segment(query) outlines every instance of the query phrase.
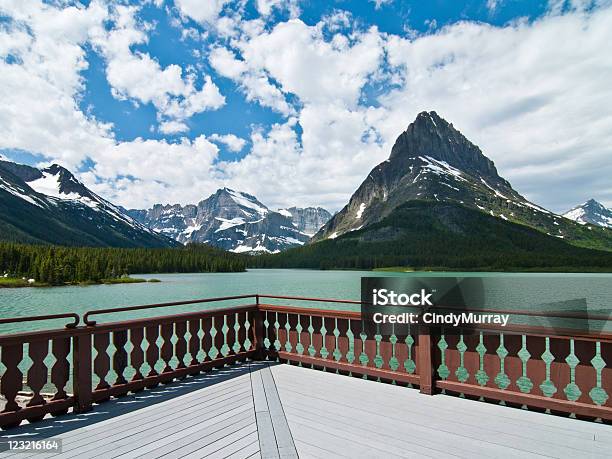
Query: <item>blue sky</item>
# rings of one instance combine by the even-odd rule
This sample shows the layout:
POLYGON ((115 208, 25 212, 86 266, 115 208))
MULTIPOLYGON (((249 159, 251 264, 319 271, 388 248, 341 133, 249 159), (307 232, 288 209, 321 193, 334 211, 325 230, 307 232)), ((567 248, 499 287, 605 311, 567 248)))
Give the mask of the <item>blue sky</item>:
POLYGON ((254 194, 271 207, 319 204, 338 211, 373 166, 387 157, 394 140, 420 110, 435 110, 477 143, 518 190, 537 203, 559 212, 592 197, 612 205, 611 169, 600 166, 610 152, 610 114, 605 102, 612 93, 600 76, 610 71, 610 2, 601 0, 372 1, 256 0, 152 0, 133 2, 96 0, 91 2, 0 0, 0 88, 0 152, 9 158, 31 164, 63 163, 101 195, 128 207, 147 207, 154 203, 197 202, 225 184, 254 194))

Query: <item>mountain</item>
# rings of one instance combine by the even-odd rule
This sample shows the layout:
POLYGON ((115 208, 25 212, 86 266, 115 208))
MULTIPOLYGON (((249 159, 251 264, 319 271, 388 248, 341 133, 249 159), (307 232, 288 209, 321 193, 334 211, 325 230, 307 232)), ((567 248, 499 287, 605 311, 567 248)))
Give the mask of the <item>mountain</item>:
POLYGON ((301 209, 293 208, 276 212, 272 211, 252 195, 227 188, 223 188, 195 205, 165 205, 157 204, 148 210, 131 209, 126 211, 131 217, 155 231, 166 235, 182 243, 196 242, 205 243, 238 253, 258 253, 269 252, 274 253, 303 244, 311 238, 307 231, 316 232, 323 223, 315 227, 327 212, 323 209, 301 209))
POLYGON ((609 252, 572 246, 562 239, 551 237, 527 226, 507 221, 461 204, 431 200, 411 200, 397 207, 381 220, 359 230, 351 231, 333 239, 328 239, 289 250, 282 253, 257 257, 249 261, 252 267, 273 268, 350 269, 366 269, 392 267, 404 269, 427 270, 436 269, 470 271, 612 271, 612 256, 609 252))
POLYGON ((578 223, 583 225, 590 224, 612 229, 612 209, 607 208, 597 201, 592 198, 583 204, 575 207, 563 214, 563 216, 578 223))
POLYGON ((500 176, 493 162, 485 156, 479 148, 471 142, 449 123, 433 112, 421 112, 395 142, 389 158, 374 168, 352 196, 346 206, 339 212, 313 237, 312 242, 335 238, 341 235, 367 227, 380 221, 391 214, 399 205, 416 200, 451 203, 473 209, 507 221, 530 227, 549 235, 564 239, 576 245, 607 250, 612 250, 612 232, 606 229, 585 227, 553 213, 529 201, 512 188, 509 182, 500 176))
POLYGON ((5 160, 0 160, 0 240, 29 243, 49 243, 63 245, 128 247, 170 247, 177 244, 170 239, 157 234, 123 213, 120 209, 91 191, 80 182, 67 169, 55 164, 43 170, 5 160))
POLYGON ((303 208, 292 207, 284 209, 279 209, 278 212, 292 219, 298 230, 312 237, 323 225, 329 221, 332 216, 328 211, 320 207, 309 207, 303 208))

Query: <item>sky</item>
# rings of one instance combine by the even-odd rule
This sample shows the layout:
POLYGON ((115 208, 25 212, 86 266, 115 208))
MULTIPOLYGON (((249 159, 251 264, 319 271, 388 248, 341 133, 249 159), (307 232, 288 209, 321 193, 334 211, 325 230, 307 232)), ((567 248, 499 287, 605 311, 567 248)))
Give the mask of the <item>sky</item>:
POLYGON ((533 202, 560 213, 593 197, 612 208, 612 0, 412 0, 211 0, 75 1, 0 0, 0 154, 12 160, 38 166, 61 163, 93 190, 113 202, 129 208, 147 208, 156 203, 196 203, 225 186, 253 194, 269 207, 322 206, 334 211, 341 209, 372 168, 388 157, 394 141, 421 110, 435 110, 483 150, 514 188, 533 202))

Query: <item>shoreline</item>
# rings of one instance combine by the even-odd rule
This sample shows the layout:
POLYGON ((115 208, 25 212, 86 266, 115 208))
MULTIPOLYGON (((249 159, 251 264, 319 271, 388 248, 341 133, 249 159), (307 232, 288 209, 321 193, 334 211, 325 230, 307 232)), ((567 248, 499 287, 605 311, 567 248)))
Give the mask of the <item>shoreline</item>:
POLYGON ((0 289, 21 288, 46 288, 72 286, 112 285, 130 284, 141 283, 158 283, 162 281, 154 278, 150 279, 123 277, 122 278, 110 279, 103 279, 99 281, 88 281, 59 284, 53 284, 38 282, 30 283, 27 279, 7 278, 0 278, 0 289))

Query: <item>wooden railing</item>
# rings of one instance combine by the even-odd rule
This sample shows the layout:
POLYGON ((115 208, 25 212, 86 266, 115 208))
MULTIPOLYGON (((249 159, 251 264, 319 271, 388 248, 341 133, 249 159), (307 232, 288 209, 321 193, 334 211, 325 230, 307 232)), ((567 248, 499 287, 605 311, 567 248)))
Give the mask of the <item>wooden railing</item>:
MULTIPOLYGON (((462 334, 445 335, 444 330, 422 327, 389 336, 366 333, 360 312, 307 308, 264 303, 264 300, 360 305, 359 301, 261 295, 238 296, 91 311, 84 315, 85 326, 76 326, 80 318, 74 314, 28 318, 24 320, 72 317, 71 328, 0 336, 1 361, 4 367, 0 382, 0 393, 6 402, 0 416, 0 427, 18 426, 23 420, 36 421, 48 414, 57 415, 65 413, 71 408, 78 412, 90 410, 93 404, 247 359, 271 359, 388 382, 416 386, 426 395, 441 391, 498 402, 582 418, 612 421, 612 369, 605 364, 612 362, 612 335, 604 333, 593 334, 539 327, 507 327, 501 330, 489 326, 462 330, 462 334), (217 302, 237 302, 233 307, 100 324, 91 319, 94 315, 217 302)), ((2 319, 0 323, 21 321, 17 319, 2 319)))

